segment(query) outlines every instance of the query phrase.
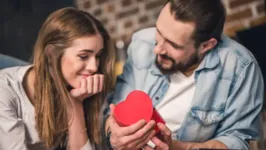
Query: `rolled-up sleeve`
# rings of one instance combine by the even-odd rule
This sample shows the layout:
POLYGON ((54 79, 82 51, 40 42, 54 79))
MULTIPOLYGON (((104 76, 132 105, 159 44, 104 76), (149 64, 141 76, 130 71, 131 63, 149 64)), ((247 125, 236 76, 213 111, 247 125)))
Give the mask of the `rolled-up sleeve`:
POLYGON ((263 104, 264 88, 263 80, 262 75, 260 69, 256 63, 250 63, 245 66, 237 79, 230 95, 228 99, 226 108, 225 110, 226 116, 217 131, 217 135, 214 139, 222 142, 230 149, 249 149, 248 141, 253 140, 257 140, 261 137, 262 131, 262 125, 260 113, 263 104))
POLYGON ((14 98, 10 92, 7 89, 0 87, 0 137, 0 149, 3 150, 27 150, 26 142, 25 137, 25 127, 22 119, 18 118, 17 113, 16 107, 14 102, 14 98))

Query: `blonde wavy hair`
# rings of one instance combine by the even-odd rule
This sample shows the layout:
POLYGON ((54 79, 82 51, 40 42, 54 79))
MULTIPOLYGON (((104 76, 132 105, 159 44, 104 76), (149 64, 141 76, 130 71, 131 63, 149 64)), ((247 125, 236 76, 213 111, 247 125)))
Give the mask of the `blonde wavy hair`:
POLYGON ((96 34, 100 34, 104 41, 104 51, 100 58, 100 62, 98 72, 104 75, 104 83, 103 92, 102 92, 91 97, 84 101, 84 109, 88 136, 90 140, 90 142, 98 144, 101 142, 100 125, 100 111, 104 101, 104 98, 113 86, 114 74, 113 68, 115 60, 115 52, 109 35, 101 23, 87 12, 75 9, 75 8, 68 7, 56 11, 49 15, 43 24, 39 32, 37 40, 34 47, 33 66, 36 75, 34 86, 35 90, 34 95, 34 101, 36 126, 40 138, 46 147, 53 147, 64 141, 67 134, 69 124, 67 107, 70 107, 71 101, 67 85, 63 77, 61 67, 61 59, 65 49, 69 47, 75 39, 96 34), (51 67, 50 59, 45 50, 48 45, 54 46, 53 55, 56 58, 51 67))

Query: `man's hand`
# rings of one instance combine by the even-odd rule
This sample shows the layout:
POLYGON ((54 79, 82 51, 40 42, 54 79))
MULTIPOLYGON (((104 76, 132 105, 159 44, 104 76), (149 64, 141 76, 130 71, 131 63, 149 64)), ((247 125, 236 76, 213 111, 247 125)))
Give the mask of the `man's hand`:
POLYGON ((111 133, 110 142, 113 148, 113 149, 118 150, 134 149, 139 149, 145 145, 151 138, 155 136, 155 131, 153 130, 154 128, 155 122, 153 121, 146 123, 145 120, 141 120, 136 123, 126 127, 122 127, 118 125, 113 115, 115 105, 111 104, 110 107, 110 113, 109 120, 108 120, 111 133))
MULTIPOLYGON (((184 142, 176 140, 172 140, 171 137, 171 132, 169 128, 163 124, 162 123, 158 123, 158 127, 161 135, 157 137, 153 137, 151 141, 156 145, 155 150, 174 150, 178 149, 182 150, 197 149, 201 148, 212 149, 228 149, 226 145, 223 143, 219 141, 215 140, 211 140, 204 142, 198 143, 200 142, 184 142)), ((147 145, 146 146, 141 149, 148 150, 154 150, 147 145)))
MULTIPOLYGON (((160 132, 158 137, 155 136, 150 140, 156 145, 155 150, 170 150, 172 149, 172 145, 171 132, 169 128, 165 125, 161 123, 158 123, 157 125, 160 131, 160 132)), ((152 148, 147 145, 144 147, 142 148, 145 150, 153 150, 152 148)))

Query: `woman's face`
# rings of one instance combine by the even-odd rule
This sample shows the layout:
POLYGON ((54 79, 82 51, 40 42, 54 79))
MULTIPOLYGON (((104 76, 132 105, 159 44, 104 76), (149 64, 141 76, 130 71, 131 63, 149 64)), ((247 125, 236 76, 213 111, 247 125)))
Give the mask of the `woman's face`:
POLYGON ((68 84, 74 88, 79 88, 80 86, 80 80, 89 76, 91 76, 97 72, 99 65, 99 60, 100 56, 103 52, 104 47, 103 40, 103 39, 100 34, 95 34, 97 35, 93 35, 79 38, 73 41, 72 45, 66 49, 65 50, 61 60, 62 73, 64 78, 67 83, 68 84))

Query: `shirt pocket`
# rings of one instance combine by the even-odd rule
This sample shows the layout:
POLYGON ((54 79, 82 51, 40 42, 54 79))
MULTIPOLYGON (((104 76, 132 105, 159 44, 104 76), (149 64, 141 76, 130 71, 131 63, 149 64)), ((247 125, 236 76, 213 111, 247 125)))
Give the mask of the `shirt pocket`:
POLYGON ((187 119, 185 123, 184 121, 182 133, 181 140, 185 141, 204 142, 210 139, 215 136, 215 132, 220 123, 224 118, 224 113, 222 110, 210 109, 206 109, 192 108, 187 117, 187 119))

